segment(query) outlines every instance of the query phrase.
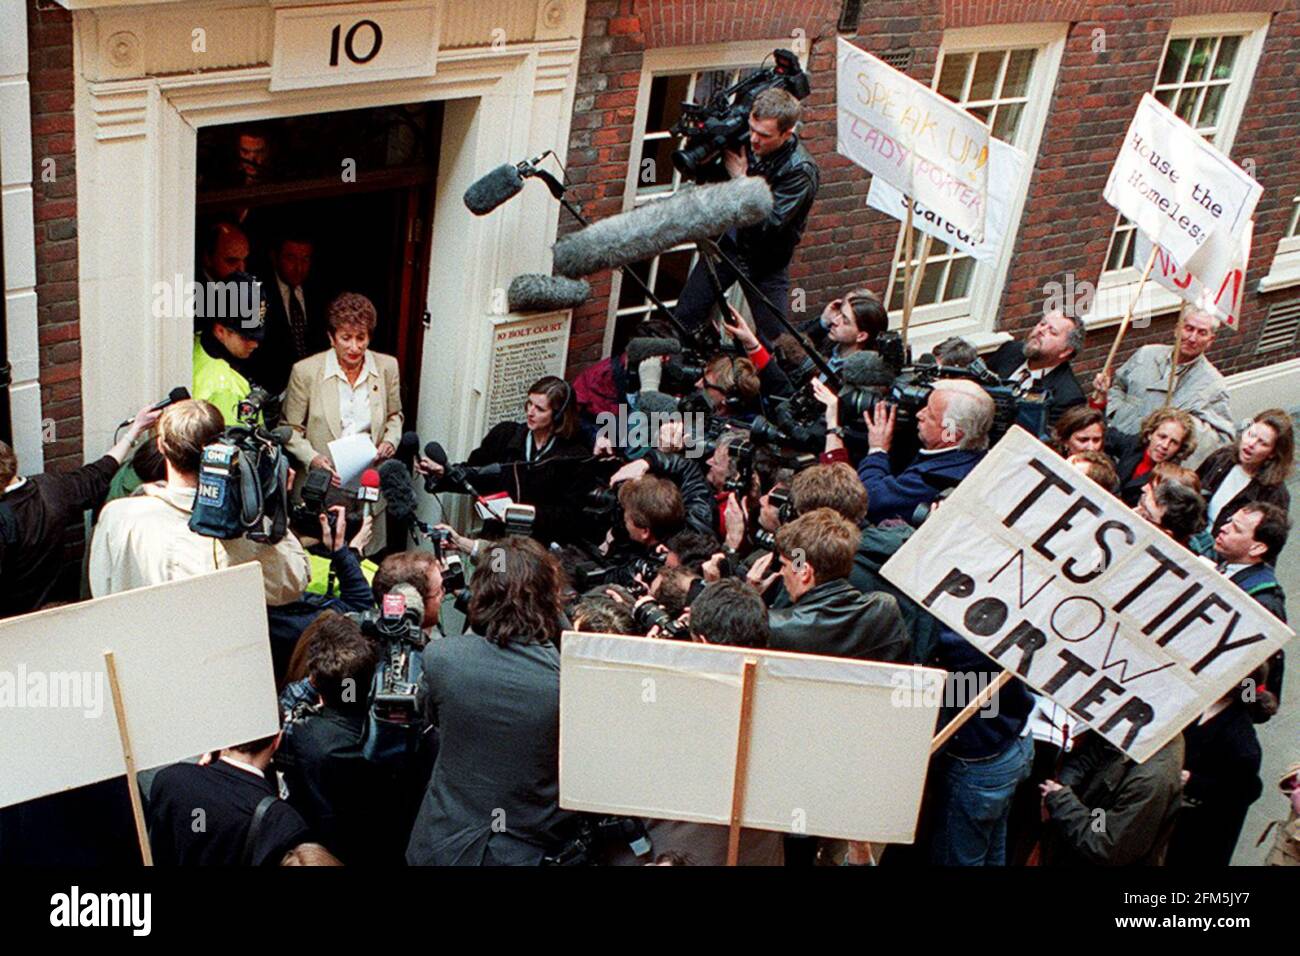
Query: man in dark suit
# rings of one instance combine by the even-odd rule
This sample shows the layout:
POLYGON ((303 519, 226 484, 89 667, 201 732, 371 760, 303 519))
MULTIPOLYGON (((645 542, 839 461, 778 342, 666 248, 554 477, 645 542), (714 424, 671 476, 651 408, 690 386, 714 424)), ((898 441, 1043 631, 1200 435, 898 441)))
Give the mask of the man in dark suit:
POLYGON ((933 502, 945 488, 954 486, 972 470, 985 454, 995 409, 992 398, 977 383, 959 379, 943 379, 936 382, 925 407, 917 414, 917 432, 921 448, 913 462, 898 475, 891 474, 889 450, 892 446, 896 409, 881 403, 864 415, 868 430, 869 453, 859 462, 858 473, 868 492, 868 521, 874 524, 889 518, 909 519, 917 506, 933 502))
POLYGON ((322 297, 310 280, 314 243, 308 236, 291 231, 280 233, 272 247, 269 258, 270 268, 263 280, 268 305, 266 320, 267 334, 250 366, 252 380, 274 394, 284 391, 294 363, 329 347, 323 316, 322 297))
POLYGON ((1059 311, 1052 311, 1045 315, 1029 333, 1023 342, 1007 341, 986 359, 985 364, 998 376, 1011 381, 1018 394, 1050 391, 1046 426, 1052 425, 1068 407, 1084 403, 1086 398, 1070 366, 1070 360, 1082 348, 1084 341, 1084 326, 1079 318, 1066 316, 1059 311))
POLYGON ((278 798, 276 785, 269 777, 272 757, 281 739, 278 734, 221 751, 219 757, 206 765, 180 763, 161 769, 154 779, 150 792, 150 840, 157 865, 277 865, 288 851, 309 840, 308 826, 296 809, 278 798))
POLYGON ((1290 526, 1289 518, 1283 509, 1271 503, 1253 502, 1240 507, 1221 528, 1213 541, 1221 572, 1280 620, 1286 623, 1286 596, 1274 570, 1275 562, 1286 542, 1290 526))

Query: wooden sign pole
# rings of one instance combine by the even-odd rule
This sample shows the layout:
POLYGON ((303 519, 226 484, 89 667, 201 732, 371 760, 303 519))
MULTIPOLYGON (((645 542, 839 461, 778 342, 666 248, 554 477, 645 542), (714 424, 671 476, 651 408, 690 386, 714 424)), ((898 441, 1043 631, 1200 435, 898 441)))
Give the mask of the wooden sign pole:
POLYGON ((903 287, 903 312, 900 332, 904 354, 906 353, 912 308, 912 297, 911 293, 912 281, 913 233, 913 202, 909 202, 907 207, 905 223, 904 252, 905 257, 903 287))
POLYGON ((1181 348, 1184 329, 1184 310, 1180 309, 1176 327, 1175 340, 1171 357, 1171 366, 1168 377, 1167 394, 1164 406, 1166 408, 1172 407, 1177 370, 1181 354, 1181 348))
POLYGON ((153 859, 144 819, 143 804, 139 788, 136 766, 125 715, 125 708, 115 663, 114 653, 107 649, 104 654, 125 766, 128 789, 142 859, 145 866, 153 866, 153 859))
POLYGON ((1153 243, 1152 248, 1140 280, 1132 296, 1126 312, 1120 325, 1101 374, 1104 378, 1110 375, 1116 355, 1131 322, 1134 310, 1143 288, 1149 276, 1155 262, 1158 246, 1153 243))
POLYGON ((757 660, 752 658, 746 658, 743 665, 740 715, 731 807, 726 866, 738 866, 739 844, 748 766, 752 726, 753 702, 757 660))
POLYGON ((931 745, 931 755, 937 753, 960 728, 991 700, 994 695, 1015 676, 1010 670, 1004 670, 995 680, 990 683, 973 699, 933 738, 931 745))

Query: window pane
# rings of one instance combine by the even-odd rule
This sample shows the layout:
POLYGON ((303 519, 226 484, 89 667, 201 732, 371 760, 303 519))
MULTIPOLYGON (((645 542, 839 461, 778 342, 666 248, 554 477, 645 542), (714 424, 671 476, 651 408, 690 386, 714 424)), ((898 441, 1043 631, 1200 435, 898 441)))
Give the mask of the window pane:
POLYGON ((1226 79, 1231 76, 1232 68, 1239 48, 1241 36, 1229 36, 1222 38, 1212 76, 1216 79, 1226 79))
POLYGON ((710 100, 728 87, 731 83, 731 72, 723 70, 714 70, 699 73, 693 100, 698 105, 707 104, 710 100))
POLYGON ((944 55, 937 91, 955 102, 961 100, 967 70, 972 55, 968 53, 944 55))
POLYGON ((968 101, 976 101, 992 99, 995 95, 997 81, 1005 53, 1001 51, 980 53, 977 58, 968 101))
POLYGON ((1000 105, 994 121, 992 132, 995 137, 1009 143, 1015 142, 1024 105, 1019 103, 1000 105))
POLYGON ((650 132, 669 130, 680 116, 680 107, 688 92, 690 77, 688 73, 680 75, 653 77, 645 131, 650 132))
MULTIPOLYGON (((922 278, 916 300, 917 305, 924 305, 933 304, 938 301, 938 295, 945 271, 945 263, 941 261, 928 265, 922 278)), ((913 281, 917 278, 914 270, 913 281)))
POLYGON ((1200 88, 1196 87, 1182 89, 1175 112, 1178 116, 1189 124, 1193 123, 1195 107, 1200 88))
POLYGON ((968 112, 976 116, 983 122, 987 124, 993 109, 993 107, 986 105, 968 108, 968 112))
POLYGON ((1000 96, 1006 98, 1025 96, 1027 91, 1032 68, 1036 55, 1036 51, 1032 49, 1022 49, 1011 52, 1000 96))
POLYGON ((1203 37, 1196 40, 1192 50, 1188 67, 1184 82, 1190 83, 1202 80, 1206 77, 1215 40, 1213 37, 1203 37))
POLYGON ((694 250, 686 249, 662 254, 659 259, 659 266, 655 288, 656 294, 662 299, 671 301, 677 298, 685 284, 694 250))
POLYGON ((1168 46, 1160 74, 1157 81, 1158 85, 1177 83, 1181 77, 1182 71, 1191 43, 1190 39, 1182 38, 1181 39, 1171 40, 1168 46))
POLYGON ((1221 84, 1211 86, 1206 89, 1204 101, 1198 119, 1198 128, 1214 127, 1218 125, 1218 116, 1227 87, 1221 84))
POLYGON ((951 262, 943 299, 947 301, 966 297, 969 293, 971 279, 973 274, 974 260, 967 256, 963 256, 951 262))
POLYGON ((637 173, 637 182, 636 186, 638 194, 644 194, 671 189, 673 180, 673 167, 671 163, 671 155, 677 143, 676 137, 670 137, 644 141, 641 160, 637 173))
MULTIPOLYGON (((643 305, 647 300, 639 285, 629 277, 625 275, 621 284, 619 299, 619 309, 643 305)), ((649 275, 651 260, 633 263, 628 268, 644 281, 649 275)))
POLYGON ((1154 94, 1156 99, 1163 105, 1172 109, 1172 106, 1178 91, 1176 87, 1156 91, 1154 94))
POLYGON ((1130 254, 1130 244, 1133 228, 1126 220, 1121 219, 1121 225, 1117 227, 1116 231, 1112 238, 1112 242, 1107 261, 1106 271, 1123 268, 1132 263, 1132 258, 1130 254))

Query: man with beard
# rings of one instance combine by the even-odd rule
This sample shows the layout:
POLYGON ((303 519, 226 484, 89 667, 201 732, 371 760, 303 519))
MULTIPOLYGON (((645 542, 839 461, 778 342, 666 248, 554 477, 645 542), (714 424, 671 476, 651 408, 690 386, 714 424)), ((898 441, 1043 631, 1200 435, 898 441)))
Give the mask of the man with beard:
POLYGON ((1046 313, 1022 342, 1012 341, 1005 343, 987 359, 986 364, 997 375, 1010 381, 1018 394, 1050 390, 1047 425, 1053 424, 1068 407, 1084 403, 1085 396, 1071 368, 1070 361, 1084 345, 1084 328, 1081 319, 1066 316, 1059 309, 1046 313))

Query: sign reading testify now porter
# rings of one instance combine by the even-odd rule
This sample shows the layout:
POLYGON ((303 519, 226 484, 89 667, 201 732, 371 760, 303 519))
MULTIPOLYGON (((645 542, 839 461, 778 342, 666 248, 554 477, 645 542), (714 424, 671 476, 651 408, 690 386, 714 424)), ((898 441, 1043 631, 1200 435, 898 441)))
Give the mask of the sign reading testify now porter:
POLYGON ((1145 760, 1276 651, 1294 633, 1223 576, 1133 512, 1023 430, 1015 426, 881 570, 884 576, 1004 667, 1011 670, 1139 762, 1145 760))

